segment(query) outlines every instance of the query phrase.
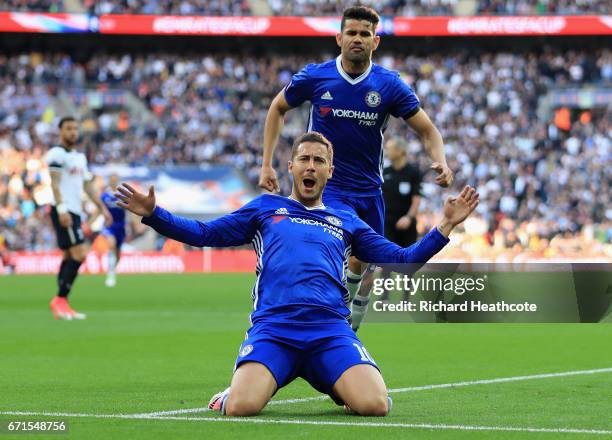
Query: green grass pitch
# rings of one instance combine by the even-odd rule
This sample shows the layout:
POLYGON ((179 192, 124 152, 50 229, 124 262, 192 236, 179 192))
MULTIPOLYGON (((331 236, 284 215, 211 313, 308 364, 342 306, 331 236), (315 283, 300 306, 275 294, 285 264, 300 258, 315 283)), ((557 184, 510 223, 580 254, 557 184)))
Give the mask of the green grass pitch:
MULTIPOLYGON (((134 439, 171 438, 335 438, 503 439, 602 438, 612 435, 612 324, 402 324, 366 323, 358 334, 380 366, 388 386, 392 389, 510 377, 609 368, 606 372, 495 383, 393 392, 394 408, 386 418, 363 418, 346 414, 328 399, 269 405, 260 416, 243 421, 206 421, 219 415, 208 412, 179 414, 151 419, 119 418, 127 415, 205 407, 211 395, 228 385, 237 351, 247 329, 253 276, 240 274, 216 274, 212 275, 171 275, 119 276, 117 287, 108 290, 99 276, 81 276, 76 282, 71 301, 75 309, 89 314, 87 321, 54 321, 47 306, 56 289, 53 276, 22 276, 0 277, 0 421, 3 425, 12 420, 68 420, 69 434, 48 436, 37 434, 32 438, 127 438, 134 439), (69 416, 9 415, 12 411, 73 414, 69 416), (528 432, 526 428, 581 430, 585 432, 528 432), (483 427, 488 429, 472 430, 468 427, 483 427)), ((303 380, 297 380, 274 396, 277 401, 318 396, 303 380)), ((25 438, 29 436, 4 434, 0 438, 25 438)))

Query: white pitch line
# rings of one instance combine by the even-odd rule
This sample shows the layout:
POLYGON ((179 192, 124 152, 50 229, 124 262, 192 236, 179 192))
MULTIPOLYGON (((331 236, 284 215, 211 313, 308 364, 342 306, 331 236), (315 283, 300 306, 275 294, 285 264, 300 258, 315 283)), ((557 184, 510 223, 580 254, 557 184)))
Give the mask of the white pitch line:
POLYGON ((590 429, 564 428, 544 428, 522 427, 486 426, 456 425, 418 423, 417 424, 407 423, 358 422, 319 421, 309 420, 275 419, 254 418, 209 417, 165 417, 154 419, 167 420, 179 420, 228 422, 271 424, 305 425, 326 426, 348 426, 371 427, 382 427, 443 430, 489 431, 507 431, 518 432, 551 433, 585 434, 608 435, 612 435, 612 430, 590 429))
POLYGON ((391 393, 399 393, 403 392, 427 390, 443 388, 449 388, 475 385, 501 383, 510 382, 543 379, 582 375, 588 375, 612 372, 612 368, 601 368, 603 369, 581 370, 564 372, 529 375, 490 379, 441 384, 401 388, 387 390, 391 393))
POLYGON ((199 408, 191 408, 181 409, 175 410, 161 411, 146 413, 134 414, 135 416, 150 417, 170 416, 174 415, 183 414, 190 414, 208 412, 211 410, 207 407, 203 407, 199 408))
MULTIPOLYGON (((499 378, 439 384, 390 389, 389 388, 388 393, 397 393, 459 387, 488 384, 503 383, 518 381, 533 380, 571 376, 598 374, 612 372, 612 368, 601 368, 603 369, 582 370, 554 373, 550 373, 499 378)), ((206 406, 201 408, 195 408, 183 409, 136 414, 138 416, 168 416, 182 414, 190 414, 210 411, 206 406)), ((330 398, 328 396, 322 395, 313 397, 278 400, 272 400, 267 405, 276 405, 300 403, 325 400, 330 398)))
POLYGON ((53 412, 17 411, 0 411, 0 415, 22 416, 63 417, 91 418, 126 419, 156 419, 156 417, 149 417, 145 415, 135 414, 99 414, 77 413, 53 412))
MULTIPOLYGON (((211 410, 207 407, 201 407, 199 408, 190 408, 155 412, 134 414, 136 416, 143 416, 147 417, 149 416, 153 417, 170 416, 182 414, 189 414, 209 412, 211 410)), ((301 398, 281 400, 273 400, 267 403, 270 405, 275 405, 284 404, 299 403, 311 401, 322 401, 327 399, 330 397, 324 395, 305 398, 301 398)))
POLYGON ((567 428, 542 428, 526 427, 455 425, 419 423, 393 423, 371 422, 349 422, 284 419, 218 417, 166 417, 126 414, 97 414, 75 413, 46 412, 12 411, 0 411, 0 415, 5 415, 47 417, 67 417, 113 419, 125 419, 187 421, 231 423, 240 423, 290 425, 341 426, 355 426, 359 427, 427 429, 436 430, 488 431, 523 432, 540 433, 575 434, 612 435, 612 430, 567 428))

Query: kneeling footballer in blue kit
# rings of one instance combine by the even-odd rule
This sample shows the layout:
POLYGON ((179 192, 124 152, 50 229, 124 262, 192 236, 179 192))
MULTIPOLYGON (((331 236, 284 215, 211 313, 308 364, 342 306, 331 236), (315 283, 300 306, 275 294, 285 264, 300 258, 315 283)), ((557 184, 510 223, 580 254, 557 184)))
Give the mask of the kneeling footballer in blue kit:
POLYGON ((448 243, 451 230, 465 219, 478 205, 478 195, 473 188, 466 187, 458 197, 446 200, 442 221, 418 242, 407 248, 401 248, 378 234, 351 212, 328 208, 322 204, 322 191, 333 172, 333 151, 331 143, 321 134, 309 131, 294 142, 288 169, 293 177, 293 189, 289 197, 268 194, 259 196, 235 212, 206 223, 175 216, 156 205, 153 186, 145 196, 126 184, 118 188, 118 205, 142 216, 142 221, 167 237, 195 246, 227 247, 252 243, 257 255, 256 280, 252 293, 253 311, 250 316, 251 326, 240 348, 230 387, 212 398, 211 408, 232 416, 258 415, 277 390, 301 376, 320 392, 327 394, 336 402, 363 416, 385 416, 390 409, 390 399, 379 368, 350 326, 349 295, 345 286, 348 258, 352 253, 363 261, 375 263, 425 263, 448 243))

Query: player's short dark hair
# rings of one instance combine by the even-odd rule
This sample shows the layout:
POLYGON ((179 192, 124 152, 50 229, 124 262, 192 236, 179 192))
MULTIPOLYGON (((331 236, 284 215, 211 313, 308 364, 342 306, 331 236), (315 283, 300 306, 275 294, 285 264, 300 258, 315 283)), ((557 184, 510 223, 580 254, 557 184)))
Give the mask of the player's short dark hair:
POLYGON ((67 116, 61 118, 58 124, 58 128, 61 129, 64 124, 68 122, 76 122, 76 118, 72 116, 67 116))
POLYGON ((292 146, 291 157, 292 161, 294 159, 297 153, 298 147, 302 144, 306 142, 312 142, 319 143, 325 146, 327 151, 331 162, 333 162, 333 147, 331 142, 322 134, 318 132, 314 131, 309 131, 296 138, 292 146))
POLYGON ((380 17, 374 9, 370 7, 360 5, 356 6, 350 7, 344 10, 341 22, 341 31, 343 31, 345 26, 345 22, 349 19, 360 20, 364 20, 368 21, 373 24, 374 31, 380 21, 380 17))

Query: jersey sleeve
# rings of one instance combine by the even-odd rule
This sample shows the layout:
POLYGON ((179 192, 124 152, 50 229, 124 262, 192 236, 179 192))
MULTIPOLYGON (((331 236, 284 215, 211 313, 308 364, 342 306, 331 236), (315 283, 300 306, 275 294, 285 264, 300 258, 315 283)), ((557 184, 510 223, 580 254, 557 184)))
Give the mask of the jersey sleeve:
POLYGON ((400 77, 399 74, 395 78, 393 84, 393 105, 390 112, 394 117, 405 119, 412 117, 420 110, 420 101, 411 87, 406 84, 400 77))
POLYGON ((359 260, 370 263, 390 263, 394 264, 425 263, 443 248, 450 241, 440 233, 437 228, 434 228, 420 240, 411 246, 404 248, 388 240, 377 233, 360 219, 356 219, 357 224, 353 236, 353 241, 352 248, 355 255, 359 260))
POLYGON ((257 214, 260 206, 260 198, 256 198, 238 210, 232 213, 208 222, 203 222, 174 215, 160 207, 156 207, 154 213, 149 217, 143 217, 142 223, 150 226, 162 235, 192 246, 202 247, 206 246, 215 247, 225 247, 242 245, 251 242, 257 230, 258 222, 257 214))
POLYGON ((293 76, 289 84, 284 88, 284 95, 287 102, 291 107, 297 107, 306 101, 311 100, 312 92, 311 67, 314 65, 309 64, 293 76))
POLYGON ((65 152, 62 148, 56 147, 52 147, 48 152, 46 156, 45 161, 50 171, 60 171, 64 168, 65 164, 65 152))

